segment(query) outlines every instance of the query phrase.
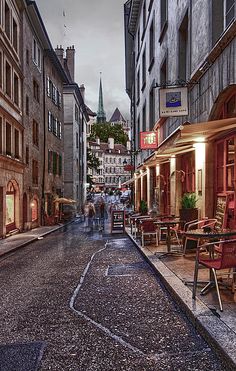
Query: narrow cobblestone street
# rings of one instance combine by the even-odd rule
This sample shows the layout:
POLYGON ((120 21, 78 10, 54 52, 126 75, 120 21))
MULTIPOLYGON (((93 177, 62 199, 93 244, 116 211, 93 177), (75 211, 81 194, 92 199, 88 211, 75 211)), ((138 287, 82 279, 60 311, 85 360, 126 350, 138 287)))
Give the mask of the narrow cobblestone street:
POLYGON ((87 233, 82 224, 74 223, 16 252, 0 261, 1 296, 0 323, 1 328, 0 339, 1 344, 16 343, 28 343, 42 340, 45 344, 40 370, 86 371, 91 370, 203 370, 226 370, 209 347, 191 325, 158 280, 153 271, 126 236, 104 235, 98 232, 87 233))

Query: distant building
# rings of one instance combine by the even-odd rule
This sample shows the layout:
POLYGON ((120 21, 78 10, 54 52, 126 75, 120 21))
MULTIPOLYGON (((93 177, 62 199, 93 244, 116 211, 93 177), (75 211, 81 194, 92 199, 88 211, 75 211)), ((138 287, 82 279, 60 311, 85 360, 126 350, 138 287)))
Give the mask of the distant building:
POLYGON ((129 136, 130 128, 127 120, 125 120, 125 119, 118 108, 116 108, 111 117, 109 121, 112 125, 120 124, 122 127, 125 133, 129 136))
MULTIPOLYGON (((84 103, 84 86, 79 87, 79 85, 74 81, 75 71, 75 52, 74 45, 66 49, 65 58, 64 55, 64 51, 62 47, 56 49, 56 53, 61 63, 68 78, 68 83, 64 85, 63 89, 64 107, 64 195, 66 198, 70 198, 76 201, 76 211, 80 212, 85 200, 86 192, 87 170, 86 162, 87 146, 86 136, 87 126, 87 122, 89 122, 89 117, 87 112, 87 108, 84 103)), ((63 209, 67 209, 66 205, 63 209)))
POLYGON ((91 151, 99 159, 100 165, 97 171, 89 169, 89 173, 92 177, 94 184, 94 188, 97 190, 112 190, 120 188, 121 184, 129 180, 131 176, 131 172, 125 170, 125 164, 130 163, 130 159, 131 155, 129 146, 131 145, 129 141, 126 148, 123 144, 114 144, 114 138, 109 138, 107 143, 101 143, 99 139, 96 140, 96 142, 89 142, 89 148, 91 151))

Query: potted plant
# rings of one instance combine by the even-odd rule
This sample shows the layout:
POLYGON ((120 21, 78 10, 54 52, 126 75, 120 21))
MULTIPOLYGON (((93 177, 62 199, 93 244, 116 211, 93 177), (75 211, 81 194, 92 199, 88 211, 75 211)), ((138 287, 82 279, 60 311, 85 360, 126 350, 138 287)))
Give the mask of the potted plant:
POLYGON ((198 219, 198 208, 196 207, 197 201, 198 200, 197 197, 196 193, 192 192, 193 193, 184 193, 184 194, 181 199, 181 207, 179 211, 180 217, 180 219, 186 222, 187 222, 198 219))
POLYGON ((140 203, 140 207, 139 209, 141 214, 143 215, 147 214, 148 208, 147 206, 147 202, 143 200, 141 200, 140 203))

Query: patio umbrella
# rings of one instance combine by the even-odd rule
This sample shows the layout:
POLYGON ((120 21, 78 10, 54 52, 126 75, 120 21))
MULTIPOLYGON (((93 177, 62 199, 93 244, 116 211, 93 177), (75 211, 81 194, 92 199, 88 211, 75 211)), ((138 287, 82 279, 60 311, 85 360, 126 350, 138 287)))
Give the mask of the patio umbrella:
POLYGON ((61 204, 73 204, 77 202, 75 200, 62 197, 58 198, 60 197, 56 198, 53 202, 61 204))

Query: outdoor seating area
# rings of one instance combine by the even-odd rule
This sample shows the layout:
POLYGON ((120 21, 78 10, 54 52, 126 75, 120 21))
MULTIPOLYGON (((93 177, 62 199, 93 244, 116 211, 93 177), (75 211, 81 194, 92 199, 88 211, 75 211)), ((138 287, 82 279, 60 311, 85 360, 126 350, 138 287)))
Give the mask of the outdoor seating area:
MULTIPOLYGON (((215 310, 220 311, 222 316, 226 312, 232 312, 232 321, 236 308, 236 230, 229 230, 216 228, 216 224, 217 220, 213 218, 210 219, 206 218, 186 223, 175 216, 165 216, 161 215, 153 218, 147 215, 134 214, 130 216, 129 223, 126 227, 126 231, 137 244, 143 249, 148 249, 156 258, 161 260, 174 274, 192 290, 192 298, 200 297, 203 302, 215 310)), ((236 323, 234 326, 236 331, 236 323)))

